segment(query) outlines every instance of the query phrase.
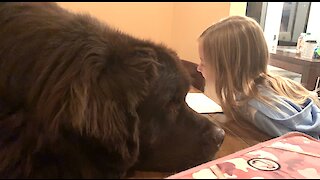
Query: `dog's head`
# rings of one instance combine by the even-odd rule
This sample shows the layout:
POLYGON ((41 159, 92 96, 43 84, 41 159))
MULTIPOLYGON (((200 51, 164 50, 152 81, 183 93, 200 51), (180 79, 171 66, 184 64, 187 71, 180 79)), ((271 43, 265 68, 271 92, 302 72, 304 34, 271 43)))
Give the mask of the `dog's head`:
POLYGON ((140 120, 140 127, 139 131, 140 141, 140 147, 139 160, 137 166, 140 169, 144 169, 156 171, 179 171, 196 165, 212 159, 215 153, 219 148, 223 140, 224 135, 224 131, 208 120, 208 119, 192 110, 185 102, 185 98, 190 86, 190 76, 182 64, 175 52, 161 45, 153 45, 152 48, 156 55, 158 71, 159 76, 152 82, 149 92, 142 102, 138 105, 138 112, 140 120))
POLYGON ((223 130, 189 108, 185 102, 185 98, 190 86, 189 76, 175 53, 164 46, 132 37, 104 25, 87 15, 76 15, 59 8, 56 4, 8 3, 0 6, 0 68, 0 96, 2 104, 6 105, 5 111, 1 111, 0 131, 5 129, 7 133, 0 137, 1 144, 5 143, 6 148, 0 148, 0 174, 13 177, 49 177, 80 176, 84 177, 97 176, 117 177, 123 175, 132 166, 141 170, 175 171, 184 169, 212 159, 223 139, 223 130))

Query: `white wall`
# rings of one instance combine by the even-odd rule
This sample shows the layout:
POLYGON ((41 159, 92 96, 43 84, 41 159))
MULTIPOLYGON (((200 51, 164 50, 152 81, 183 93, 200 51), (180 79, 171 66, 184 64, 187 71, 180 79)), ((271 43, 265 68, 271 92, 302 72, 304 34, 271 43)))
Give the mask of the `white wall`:
POLYGON ((200 61, 198 53, 197 40, 200 35, 207 27, 216 22, 222 18, 229 16, 230 8, 230 2, 175 2, 173 11, 172 38, 173 46, 179 55, 181 59, 183 59, 197 63, 200 63, 200 61))
POLYGON ((264 30, 264 34, 267 44, 268 44, 269 52, 274 53, 276 52, 277 47, 278 39, 280 28, 282 13, 283 6, 283 2, 268 2, 268 4, 266 14, 265 25, 264 30))
POLYGON ((312 2, 311 5, 310 13, 308 22, 307 31, 308 32, 310 32, 317 40, 319 45, 320 43, 320 19, 319 21, 320 15, 320 2, 312 2))
POLYGON ((246 10, 247 2, 230 2, 230 10, 229 15, 231 16, 236 15, 240 15, 245 16, 246 10))
POLYGON ((60 6, 74 12, 90 13, 91 15, 108 24, 115 28, 117 28, 122 31, 131 35, 133 35, 139 38, 150 39, 156 42, 168 44, 170 46, 172 46, 172 31, 171 26, 172 22, 173 10, 174 2, 57 2, 60 6))

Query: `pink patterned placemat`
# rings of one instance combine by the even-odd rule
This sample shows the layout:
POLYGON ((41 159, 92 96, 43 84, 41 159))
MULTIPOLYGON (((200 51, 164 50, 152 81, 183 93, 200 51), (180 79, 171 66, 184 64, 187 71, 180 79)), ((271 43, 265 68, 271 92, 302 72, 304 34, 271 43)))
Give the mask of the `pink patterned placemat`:
POLYGON ((219 178, 239 178, 243 179, 256 178, 297 178, 301 179, 312 178, 320 179, 320 141, 313 138, 305 134, 297 132, 291 132, 281 136, 258 144, 229 155, 203 164, 168 177, 165 179, 204 179, 208 178, 212 179, 219 178))

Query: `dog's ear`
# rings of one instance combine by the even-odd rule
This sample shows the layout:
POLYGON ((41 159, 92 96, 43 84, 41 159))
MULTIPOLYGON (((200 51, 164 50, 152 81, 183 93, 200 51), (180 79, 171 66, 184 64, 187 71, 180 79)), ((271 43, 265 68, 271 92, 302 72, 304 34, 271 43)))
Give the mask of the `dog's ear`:
POLYGON ((81 136, 85 136, 96 139, 100 144, 104 144, 111 153, 115 153, 116 158, 120 158, 129 162, 133 162, 137 157, 139 149, 139 135, 138 128, 139 118, 136 110, 138 105, 144 98, 148 94, 153 82, 158 78, 158 68, 159 64, 157 60, 155 51, 151 48, 141 47, 137 47, 131 49, 114 53, 106 50, 91 50, 87 52, 70 51, 57 67, 52 64, 47 64, 47 68, 40 73, 38 81, 43 83, 35 83, 39 86, 34 86, 31 91, 29 104, 34 104, 34 116, 37 121, 32 129, 46 129, 41 136, 37 143, 40 147, 42 143, 50 143, 48 139, 55 140, 61 126, 71 128, 81 136))
POLYGON ((81 130, 106 138, 117 137, 110 134, 117 134, 124 128, 120 125, 126 125, 118 119, 123 119, 128 115, 122 114, 126 111, 135 111, 137 104, 147 95, 151 85, 158 76, 158 64, 155 51, 151 48, 141 47, 136 47, 131 52, 124 56, 111 55, 112 59, 103 59, 105 58, 100 56, 87 55, 78 78, 71 82, 70 95, 72 99, 71 103, 75 105, 71 107, 79 107, 76 109, 71 109, 76 113, 71 115, 73 116, 77 114, 81 117, 77 117, 73 122, 74 126, 81 130), (112 63, 108 63, 112 61, 117 61, 112 63), (100 112, 104 114, 96 114, 100 112), (104 120, 100 118, 104 116, 104 120), (87 117, 90 121, 86 121, 87 117), (105 123, 103 128, 102 123, 105 123), (95 120, 100 122, 94 122, 95 120))
POLYGON ((76 129, 83 135, 95 137, 114 150, 121 153, 121 157, 129 161, 130 158, 137 157, 138 149, 139 135, 138 128, 139 118, 136 110, 138 105, 148 93, 152 84, 158 76, 158 64, 154 50, 150 48, 138 47, 125 55, 111 55, 112 59, 104 59, 104 57, 98 56, 88 55, 81 70, 78 78, 71 82, 70 89, 69 105, 69 109, 72 125, 76 129), (111 63, 108 62, 115 61, 111 63))

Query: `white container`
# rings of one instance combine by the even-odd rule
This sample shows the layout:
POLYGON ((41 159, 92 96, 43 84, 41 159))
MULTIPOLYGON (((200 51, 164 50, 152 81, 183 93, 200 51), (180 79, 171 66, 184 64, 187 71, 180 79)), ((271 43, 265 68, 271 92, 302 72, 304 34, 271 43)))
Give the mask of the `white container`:
POLYGON ((316 41, 312 41, 306 40, 308 41, 305 41, 302 47, 301 52, 301 57, 311 59, 313 58, 314 51, 317 46, 317 42, 316 41))
POLYGON ((304 37, 306 36, 306 33, 301 33, 297 41, 296 52, 297 54, 301 54, 302 46, 304 37))

